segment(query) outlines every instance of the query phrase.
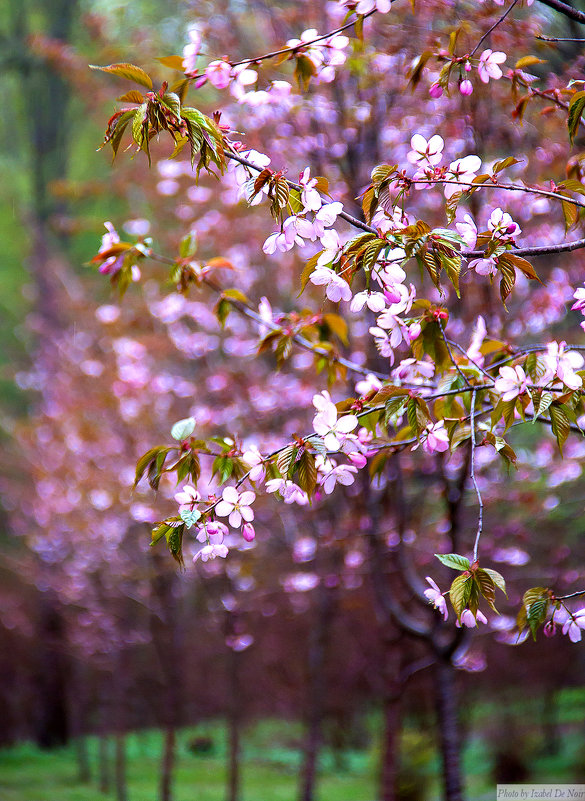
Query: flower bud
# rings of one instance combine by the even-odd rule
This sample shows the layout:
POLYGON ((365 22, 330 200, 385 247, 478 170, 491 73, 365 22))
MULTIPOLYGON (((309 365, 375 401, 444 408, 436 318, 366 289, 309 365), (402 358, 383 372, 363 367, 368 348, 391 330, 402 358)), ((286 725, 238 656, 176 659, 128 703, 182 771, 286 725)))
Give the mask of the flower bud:
POLYGON ((363 468, 366 465, 367 461, 366 457, 362 454, 358 452, 353 452, 348 454, 348 457, 352 464, 359 468, 363 468))
POLYGON ((242 535, 244 539, 248 542, 252 542, 255 538, 255 531, 254 526, 250 523, 245 523, 242 528, 242 535))
POLYGON ((461 95, 468 96, 473 93, 473 85, 471 81, 465 78, 459 85, 459 90, 461 95))
POLYGON ((430 86, 429 90, 429 94, 432 98, 436 99, 441 97, 443 93, 443 88, 437 83, 435 83, 430 86))

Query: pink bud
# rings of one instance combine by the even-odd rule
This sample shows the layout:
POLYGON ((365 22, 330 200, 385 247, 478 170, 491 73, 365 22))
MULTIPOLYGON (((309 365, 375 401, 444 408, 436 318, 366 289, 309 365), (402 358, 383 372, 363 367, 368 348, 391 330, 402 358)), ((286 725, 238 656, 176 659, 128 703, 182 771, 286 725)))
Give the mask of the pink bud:
POLYGON ((467 96, 471 95, 473 91, 473 85, 471 81, 465 78, 459 85, 459 90, 462 95, 467 96))
POLYGON ((421 333, 421 325, 418 323, 412 323, 408 329, 408 338, 411 343, 419 337, 421 333))
POLYGON ((469 61, 466 61, 464 66, 464 70, 469 73, 472 69, 472 67, 469 61))
POLYGON ((430 86, 429 90, 429 94, 432 98, 436 99, 441 97, 443 93, 443 88, 437 83, 435 83, 430 86))
POLYGON ((358 452, 353 452, 348 454, 349 459, 357 468, 362 468, 366 465, 367 461, 366 457, 362 454, 358 452))
POLYGON ((242 535, 244 539, 248 542, 252 542, 255 538, 255 529, 251 523, 245 523, 242 528, 242 535))
POLYGON ((543 632, 546 637, 550 638, 554 636, 556 632, 556 627, 553 621, 549 620, 543 628, 543 632))
POLYGON ((390 287, 386 287, 384 291, 384 295, 389 304, 398 303, 402 298, 402 297, 399 291, 396 287, 396 285, 391 285, 390 287))

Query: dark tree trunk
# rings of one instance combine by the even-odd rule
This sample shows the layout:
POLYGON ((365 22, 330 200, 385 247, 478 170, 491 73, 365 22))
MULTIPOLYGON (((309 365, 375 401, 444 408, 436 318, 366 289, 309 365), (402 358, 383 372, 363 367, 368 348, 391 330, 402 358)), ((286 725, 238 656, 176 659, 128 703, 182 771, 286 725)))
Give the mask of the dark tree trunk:
POLYGON ((388 694, 384 700, 383 715, 383 739, 380 772, 380 788, 379 795, 380 801, 397 801, 398 773, 400 723, 401 719, 401 706, 398 694, 388 694))
POLYGON ((115 739, 115 789, 116 801, 128 801, 126 777, 126 764, 125 737, 122 732, 117 732, 115 739))
POLYGON ((230 697, 228 721, 229 731, 229 754, 228 777, 228 801, 239 801, 240 793, 240 775, 241 745, 240 738, 241 716, 240 706, 241 702, 240 693, 239 662, 239 654, 231 649, 229 656, 229 671, 230 697))
POLYGON ((85 736, 79 735, 75 741, 75 748, 78 772, 78 782, 85 784, 90 783, 92 778, 91 771, 91 767, 89 758, 89 754, 87 746, 87 740, 85 736))
POLYGON ((99 791, 107 795, 110 791, 111 779, 110 752, 110 744, 108 736, 106 732, 102 731, 99 737, 98 760, 99 786, 99 791))
POLYGON ((164 737, 163 758, 162 758, 160 782, 160 801, 172 801, 172 784, 175 762, 175 757, 176 737, 174 725, 168 725, 165 730, 164 737))
POLYGON ((449 658, 438 658, 436 665, 436 692, 437 716, 444 787, 444 801, 463 801, 463 796, 460 757, 460 743, 458 719, 455 670, 449 658))
POLYGON ((38 702, 38 719, 35 739, 40 748, 49 749, 65 745, 69 738, 69 720, 67 704, 67 691, 68 673, 65 625, 56 599, 49 593, 42 593, 37 645, 39 656, 38 702))
POLYGON ((301 772, 300 801, 314 801, 317 772, 317 764, 322 741, 322 733, 324 706, 326 690, 325 663, 328 639, 334 608, 334 590, 319 586, 313 625, 310 634, 308 661, 308 701, 306 717, 306 731, 303 752, 303 764, 301 772))

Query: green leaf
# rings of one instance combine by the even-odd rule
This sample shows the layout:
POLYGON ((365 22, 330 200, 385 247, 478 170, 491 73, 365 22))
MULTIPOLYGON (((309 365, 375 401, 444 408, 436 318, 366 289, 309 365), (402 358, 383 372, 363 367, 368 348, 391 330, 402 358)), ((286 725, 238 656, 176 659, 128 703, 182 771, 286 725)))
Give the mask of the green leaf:
POLYGON ((452 553, 453 554, 435 554, 435 556, 441 563, 450 568, 461 571, 462 570, 468 570, 470 567, 469 559, 461 555, 452 553))
POLYGON ((470 607, 470 604, 472 592, 473 580, 471 576, 460 575, 454 579, 450 588, 449 593, 452 606, 458 618, 460 617, 465 608, 470 607))
POLYGON ((284 479, 289 478, 289 473, 292 473, 292 469, 298 449, 296 445, 288 445, 277 455, 277 467, 284 479))
POLYGON ((309 497, 311 497, 315 489, 317 482, 317 469, 315 463, 315 457, 309 452, 306 449, 302 454, 297 464, 298 476, 298 484, 302 490, 306 492, 309 497))
POLYGON ((186 509, 180 511, 180 516, 183 521, 189 530, 201 517, 201 512, 195 509, 191 510, 186 509))
POLYGON ((492 609, 497 612, 495 605, 495 583, 493 579, 486 570, 481 569, 476 572, 475 577, 481 593, 492 609))
POLYGON ((505 581, 502 575, 498 571, 484 567, 483 571, 489 575, 497 588, 498 588, 507 596, 506 586, 505 581))
POLYGON ((585 108, 585 91, 579 91, 574 94, 569 104, 568 118, 567 122, 570 141, 572 145, 580 123, 581 116, 585 108))
POLYGON ((134 486, 137 485, 151 463, 155 462, 161 452, 166 454, 169 452, 170 448, 163 446, 158 446, 148 450, 139 460, 136 467, 134 486))
POLYGON ((557 442, 562 456, 562 448, 570 433, 570 420, 565 410, 562 405, 558 405, 552 404, 549 409, 549 413, 551 421, 551 428, 557 440, 557 442))
POLYGON ((127 79, 146 87, 150 90, 154 87, 152 80, 148 74, 138 66, 128 63, 117 63, 105 66, 89 65, 90 69, 102 71, 111 74, 127 79))
POLYGON ((176 422, 171 429, 171 436, 176 440, 181 441, 187 439, 194 431, 196 422, 194 417, 189 417, 176 422))

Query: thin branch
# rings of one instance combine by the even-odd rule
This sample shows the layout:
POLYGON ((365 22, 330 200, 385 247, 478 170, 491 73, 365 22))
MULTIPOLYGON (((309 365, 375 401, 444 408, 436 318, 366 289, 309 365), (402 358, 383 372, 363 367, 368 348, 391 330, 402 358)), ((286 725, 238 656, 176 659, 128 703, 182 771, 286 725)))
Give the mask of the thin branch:
POLYGON ((509 8, 505 12, 489 29, 480 39, 476 46, 469 55, 471 57, 475 54, 481 45, 484 41, 491 33, 495 28, 499 26, 517 4, 518 0, 513 0, 513 1, 509 8))
POLYGON ((453 179, 440 178, 434 179, 418 179, 413 179, 414 183, 428 184, 432 185, 437 184, 450 184, 472 188, 487 188, 521 192, 545 197, 559 201, 563 201, 585 209, 585 202, 571 197, 550 191, 516 184, 503 184, 495 182, 481 184, 453 179))
POLYGON ((481 536, 483 525, 483 500, 475 476, 475 451, 476 447, 475 430, 475 405, 476 393, 474 390, 471 397, 470 421, 471 431, 471 446, 470 469, 470 476, 476 492, 479 510, 478 515, 478 524, 476 537, 474 545, 473 556, 473 562, 477 562, 478 556, 479 541, 481 536))
POLYGON ((543 41, 550 42, 585 42, 585 38, 560 37, 552 37, 540 34, 538 34, 535 38, 543 41))
MULTIPOLYGON (((357 364, 340 355, 334 354, 327 350, 316 345, 300 334, 292 334, 292 338, 300 347, 311 352, 316 355, 331 359, 353 372, 364 376, 373 375, 381 380, 387 380, 387 375, 357 364)), ((229 297, 224 298, 241 314, 256 323, 274 331, 283 329, 276 322, 266 320, 259 315, 254 308, 242 301, 229 297)), ((150 252, 149 257, 164 264, 175 265, 176 261, 170 258, 150 252)), ((223 291, 212 279, 204 277, 202 283, 220 295, 223 291)))
POLYGON ((453 353, 450 346, 450 342, 447 340, 442 320, 439 318, 437 321, 440 329, 442 338, 449 354, 450 359, 457 372, 464 382, 466 386, 471 386, 466 376, 461 369, 455 360, 453 353))
MULTIPOLYGON (((534 247, 518 248, 511 251, 514 255, 523 256, 539 256, 570 252, 580 249, 585 248, 585 239, 580 239, 573 242, 559 244, 555 245, 534 247)), ((461 255, 467 258, 480 258, 485 256, 485 251, 481 250, 475 250, 471 251, 462 251, 461 255)))
MULTIPOLYGON (((289 53, 305 50, 318 42, 322 41, 346 30, 355 25, 358 20, 354 18, 344 25, 334 30, 299 45, 291 46, 252 58, 248 58, 235 62, 227 62, 233 67, 245 64, 254 64, 289 53)), ((363 15, 364 20, 376 13, 376 8, 363 15)))

